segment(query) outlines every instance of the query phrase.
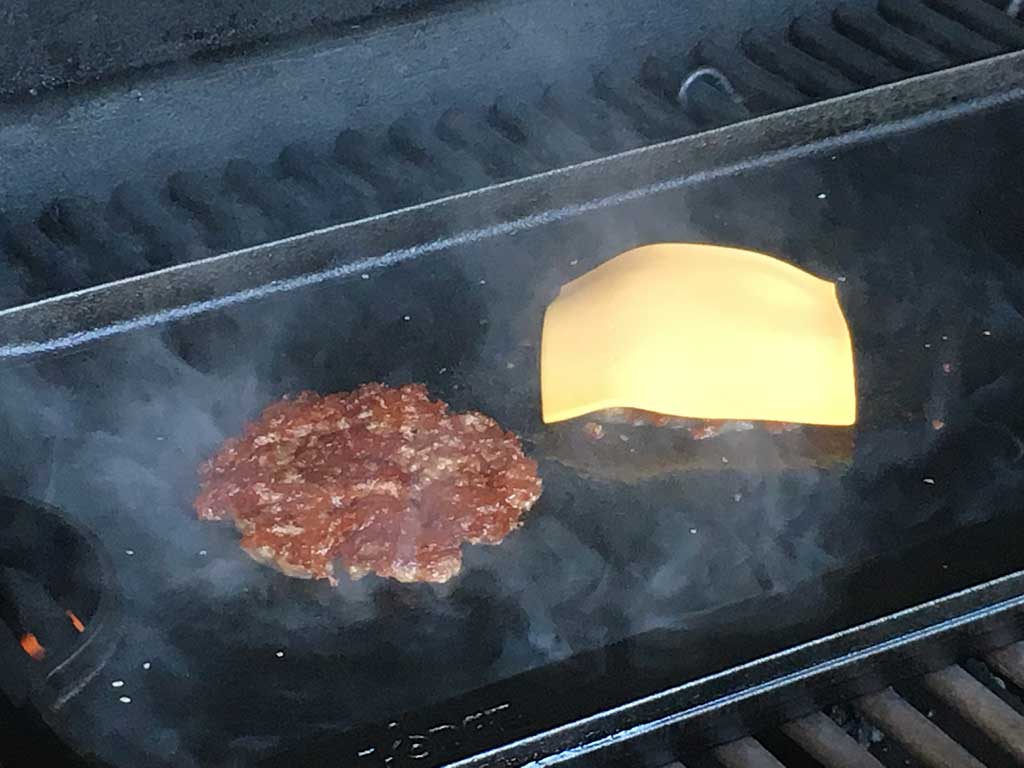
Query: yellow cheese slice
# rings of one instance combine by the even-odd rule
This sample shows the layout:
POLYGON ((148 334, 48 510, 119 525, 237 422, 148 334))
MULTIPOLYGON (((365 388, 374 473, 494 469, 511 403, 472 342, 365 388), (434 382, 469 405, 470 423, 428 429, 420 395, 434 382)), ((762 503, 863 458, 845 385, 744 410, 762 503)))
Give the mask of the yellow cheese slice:
POLYGON ((564 286, 547 309, 544 320, 541 354, 542 417, 547 424, 614 407, 641 409, 669 415, 701 419, 758 420, 825 425, 853 425, 857 416, 852 341, 833 284, 773 257, 747 250, 700 244, 662 243, 629 250, 564 286))

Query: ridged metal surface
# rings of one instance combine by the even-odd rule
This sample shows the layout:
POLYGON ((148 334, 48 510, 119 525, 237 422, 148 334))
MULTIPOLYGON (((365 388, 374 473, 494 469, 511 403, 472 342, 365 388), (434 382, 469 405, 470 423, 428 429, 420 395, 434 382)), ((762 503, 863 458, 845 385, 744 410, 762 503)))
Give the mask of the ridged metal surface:
POLYGON ((537 103, 500 100, 476 110, 450 109, 432 126, 408 116, 374 137, 343 128, 331 147, 289 144, 270 167, 236 157, 211 174, 175 173, 157 190, 127 181, 103 204, 73 197, 54 201, 45 211, 0 214, 0 308, 266 241, 719 126, 756 114, 785 109, 1024 47, 1024 23, 987 0, 881 0, 873 10, 839 4, 828 20, 799 18, 778 34, 748 33, 737 51, 708 42, 672 61, 651 58, 633 73, 614 69, 596 73, 588 90, 552 85, 537 103))
POLYGON ((953 666, 854 700, 847 706, 858 715, 844 721, 821 711, 788 723, 773 732, 745 738, 716 748, 686 764, 713 764, 727 768, 797 767, 811 765, 833 768, 884 768, 888 766, 921 766, 925 768, 981 768, 1024 763, 1024 641, 965 664, 953 666), (935 710, 944 707, 947 717, 935 710))

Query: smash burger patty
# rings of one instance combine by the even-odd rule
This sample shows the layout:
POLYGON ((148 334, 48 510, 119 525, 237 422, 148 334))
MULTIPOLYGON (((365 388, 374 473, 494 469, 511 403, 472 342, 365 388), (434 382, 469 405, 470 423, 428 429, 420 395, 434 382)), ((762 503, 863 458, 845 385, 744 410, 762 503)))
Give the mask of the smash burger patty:
POLYGON ((273 403, 246 427, 241 437, 229 439, 200 469, 200 492, 194 507, 201 520, 232 520, 242 534, 241 546, 255 559, 275 566, 292 577, 334 579, 334 562, 338 560, 353 579, 371 572, 401 581, 445 582, 461 569, 461 542, 496 544, 521 524, 520 519, 542 493, 536 462, 525 456, 517 437, 480 412, 451 413, 444 402, 430 399, 424 386, 413 384, 395 388, 372 382, 351 392, 323 396, 308 392, 273 403))

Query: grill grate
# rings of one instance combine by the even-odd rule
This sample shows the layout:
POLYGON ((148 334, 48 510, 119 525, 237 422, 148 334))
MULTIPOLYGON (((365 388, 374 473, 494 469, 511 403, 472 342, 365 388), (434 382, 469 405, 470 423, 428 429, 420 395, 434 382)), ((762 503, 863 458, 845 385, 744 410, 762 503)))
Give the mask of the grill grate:
POLYGON ((538 104, 498 101, 478 111, 448 110, 434 126, 407 117, 393 124, 379 139, 342 129, 330 150, 298 143, 285 147, 271 168, 238 158, 230 160, 219 174, 209 177, 183 172, 173 174, 162 189, 141 188, 129 180, 117 189, 105 205, 74 198, 57 200, 42 213, 0 216, 0 308, 124 277, 446 195, 697 132, 759 114, 789 108, 1024 47, 1024 22, 985 0, 881 0, 873 10, 841 4, 827 21, 798 17, 785 32, 772 36, 748 34, 741 42, 741 54, 708 42, 674 62, 650 58, 633 78, 618 72, 598 72, 588 93, 552 85, 538 104))
POLYGON ((974 768, 1024 764, 1024 641, 985 656, 984 661, 972 660, 860 698, 830 715, 821 711, 785 724, 775 731, 745 738, 665 767, 716 765, 726 768, 771 768, 818 765, 828 768, 880 768, 909 765, 930 768, 974 768), (850 734, 860 731, 862 739, 850 734))

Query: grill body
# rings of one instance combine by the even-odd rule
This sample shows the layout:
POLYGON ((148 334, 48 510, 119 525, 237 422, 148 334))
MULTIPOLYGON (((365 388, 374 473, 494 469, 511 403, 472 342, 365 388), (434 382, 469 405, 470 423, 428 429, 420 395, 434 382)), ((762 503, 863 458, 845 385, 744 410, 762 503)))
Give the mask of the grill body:
MULTIPOLYGON (((204 764, 344 754, 358 761, 416 760, 424 747, 437 764, 463 758, 486 765, 498 748, 512 764, 535 752, 586 757, 606 738, 631 750, 641 734, 656 744, 695 704, 737 691, 745 676, 708 676, 760 658, 771 681, 772 653, 797 647, 784 666, 794 675, 869 644, 942 626, 942 616, 976 616, 996 640, 1012 630, 1017 581, 1010 577, 933 609, 840 637, 825 652, 815 639, 1017 570, 1016 553, 994 545, 1018 525, 1019 452, 1015 440, 1020 306, 1013 198, 1004 194, 1016 162, 1000 150, 1022 119, 1017 101, 1005 95, 923 110, 875 129, 794 145, 793 139, 834 114, 823 105, 786 124, 788 148, 764 152, 763 138, 779 135, 775 116, 729 130, 760 136, 743 161, 630 193, 608 172, 620 163, 647 179, 701 137, 570 171, 197 264, 196 273, 238 259, 224 280, 267 278, 238 268, 249 259, 296 271, 331 253, 327 271, 303 273, 230 300, 190 301, 190 267, 7 313, 9 337, 35 347, 7 346, 4 370, 5 481, 22 496, 48 494, 67 513, 104 532, 124 594, 123 644, 96 685, 87 686, 52 722, 68 740, 111 761, 170 761, 184 754, 204 764), (537 412, 536 348, 542 309, 565 280, 640 241, 703 239, 757 247, 839 281, 856 348, 861 415, 852 465, 820 470, 765 466, 665 474, 629 482, 593 482, 545 454, 537 412), (480 407, 522 435, 541 463, 547 489, 525 528, 500 547, 469 551, 465 575, 441 590, 368 580, 339 588, 288 580, 245 559, 233 533, 189 518, 197 463, 267 399, 305 388, 335 391, 373 380, 422 381, 457 408, 480 407), (140 315, 76 335, 85 320, 131 311, 150 285, 183 304, 166 315, 140 315), (367 259, 353 250, 363 229, 427 244, 367 259), (595 202, 551 207, 558 197, 587 194, 595 202), (48 461, 69 469, 40 487, 48 461), (442 234, 455 221, 477 235, 442 234), (473 213, 463 222, 448 214, 462 206, 473 213), (166 739, 151 739, 152 723, 162 723, 166 739), (549 197, 523 195, 543 183, 549 197), (130 685, 127 704, 113 680, 130 685)), ((725 708, 714 726, 694 720, 690 727, 710 738, 738 737, 745 714, 725 708)), ((822 681, 817 677, 791 705, 797 715, 822 681)), ((870 653, 847 676, 853 686, 876 658, 870 653)), ((996 85, 991 64, 972 70, 980 83, 996 85)), ((781 703, 789 697, 785 686, 771 685, 781 703)))
MULTIPOLYGON (((64 700, 43 680, 31 700, 62 740, 113 765, 323 764, 371 765, 661 764, 730 742, 713 760, 756 765, 763 743, 734 741, 776 726, 806 750, 838 749, 815 711, 841 697, 874 695, 890 681, 925 674, 933 695, 956 702, 970 684, 947 666, 967 653, 986 653, 1020 638, 1021 558, 1010 542, 1020 526, 1024 286, 1020 283, 1019 142, 1024 93, 1018 21, 983 2, 793 7, 744 36, 738 16, 722 15, 742 54, 726 56, 709 40, 648 36, 674 16, 656 3, 633 15, 612 44, 622 45, 622 68, 601 66, 602 46, 557 71, 521 38, 493 38, 496 22, 471 5, 454 10, 445 31, 422 19, 294 59, 276 54, 252 68, 185 71, 138 93, 147 107, 125 119, 130 91, 53 117, 52 131, 32 133, 18 105, 0 131, 12 151, 0 231, 8 310, 0 313, 0 478, 6 493, 50 502, 103 537, 121 607, 116 653, 74 674, 84 683, 64 700), (837 282, 855 343, 860 419, 850 463, 787 468, 767 446, 707 443, 746 453, 746 463, 607 478, 583 474, 549 451, 538 416, 537 355, 542 311, 562 284, 622 250, 656 240, 708 241, 764 250, 837 282), (541 465, 547 491, 523 529, 499 547, 467 551, 465 573, 448 587, 403 586, 371 579, 339 587, 291 581, 246 559, 233 532, 193 520, 196 465, 268 400, 298 390, 340 391, 370 380, 422 382, 457 409, 482 409, 519 434, 541 465), (346 91, 336 110, 298 109, 284 92, 339 61, 393 72, 397 50, 406 60, 387 99, 346 91), (456 86, 428 88, 407 34, 472 38, 443 67, 468 73, 456 86), (58 185, 45 166, 59 155, 77 158, 58 185), (109 133, 131 121, 138 130, 111 153, 109 133), (495 53, 495 69, 465 67, 473 51, 495 53), (488 87, 507 64, 507 87, 488 87)), ((857 704, 878 721, 900 708, 883 696, 857 704)), ((1000 712, 976 726, 1012 750, 1000 712)))

